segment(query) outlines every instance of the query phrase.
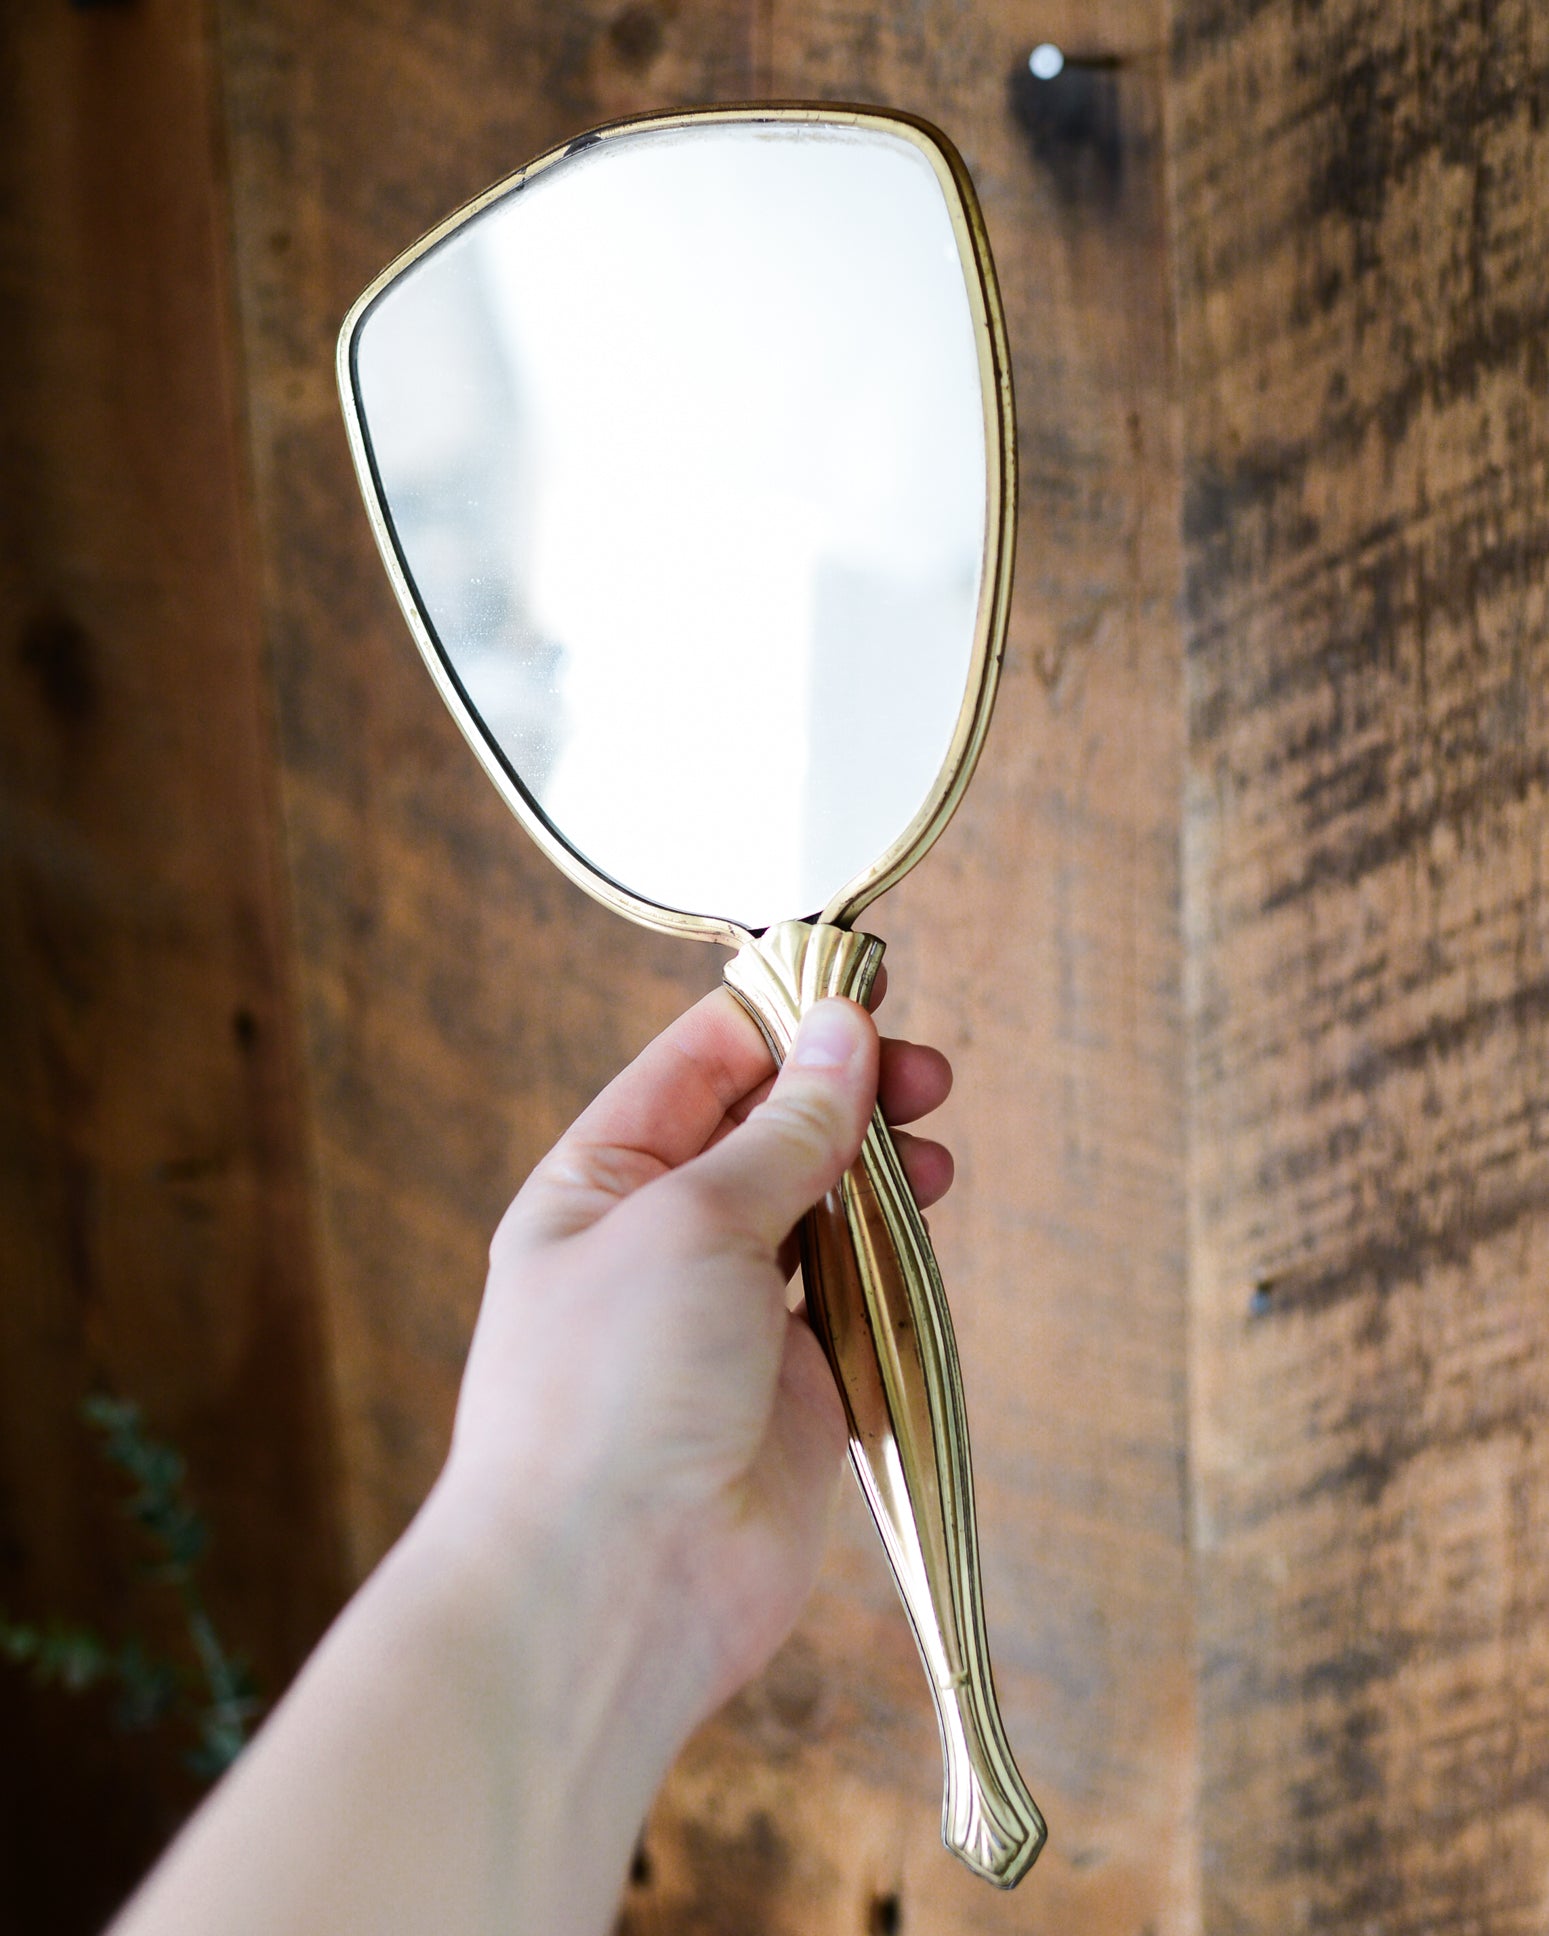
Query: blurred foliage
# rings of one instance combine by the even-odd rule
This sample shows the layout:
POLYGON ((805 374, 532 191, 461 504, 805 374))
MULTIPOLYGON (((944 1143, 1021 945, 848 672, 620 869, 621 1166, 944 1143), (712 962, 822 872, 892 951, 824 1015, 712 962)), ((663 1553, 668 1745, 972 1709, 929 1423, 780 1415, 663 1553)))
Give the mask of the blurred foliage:
POLYGON ((122 1399, 94 1395, 83 1405, 83 1418, 99 1434, 103 1455, 132 1482, 125 1511, 142 1530, 151 1555, 140 1571, 147 1583, 174 1594, 187 1640, 186 1660, 159 1659, 134 1636, 114 1645, 92 1630, 54 1620, 40 1627, 14 1621, 0 1607, 0 1656, 26 1671, 36 1684, 76 1694, 103 1687, 115 1690, 114 1721, 125 1730, 143 1730, 169 1721, 187 1728, 195 1738, 186 1763, 199 1778, 211 1782, 233 1762, 246 1743, 261 1705, 246 1663, 221 1642, 200 1590, 198 1568, 208 1544, 208 1528, 186 1496, 186 1463, 176 1449, 148 1437, 138 1405, 122 1399))

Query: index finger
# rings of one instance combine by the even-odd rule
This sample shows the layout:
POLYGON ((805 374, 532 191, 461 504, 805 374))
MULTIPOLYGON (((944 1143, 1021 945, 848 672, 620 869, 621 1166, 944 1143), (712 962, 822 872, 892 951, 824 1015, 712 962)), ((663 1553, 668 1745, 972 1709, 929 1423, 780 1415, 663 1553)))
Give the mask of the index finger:
POLYGON ((662 1169, 675 1168, 701 1152, 729 1109, 772 1075, 775 1061, 751 1017, 727 988, 721 987, 709 993, 653 1040, 593 1101, 556 1145, 556 1150, 603 1149, 634 1152, 662 1169))
MULTIPOLYGON (((748 1012, 723 983, 668 1027, 597 1096, 561 1140, 561 1145, 574 1139, 587 1146, 635 1150, 672 1169, 702 1151, 728 1114, 776 1075, 776 1061, 748 1012)), ((875 1011, 886 993, 887 967, 879 965, 866 1007, 875 1011)))

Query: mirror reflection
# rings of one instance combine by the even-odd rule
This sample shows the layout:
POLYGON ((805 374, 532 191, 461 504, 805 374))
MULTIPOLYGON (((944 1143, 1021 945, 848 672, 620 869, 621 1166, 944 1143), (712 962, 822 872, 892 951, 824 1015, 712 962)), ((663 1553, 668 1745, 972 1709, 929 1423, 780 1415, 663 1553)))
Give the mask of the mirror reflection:
POLYGON ((928 158, 901 135, 825 125, 739 123, 638 131, 573 152, 491 203, 389 285, 357 331, 353 382, 399 558, 445 662, 509 771, 555 830, 596 870, 645 900, 753 928, 815 913, 905 831, 931 791, 954 734, 973 655, 986 535, 985 406, 966 274, 946 199, 928 158))

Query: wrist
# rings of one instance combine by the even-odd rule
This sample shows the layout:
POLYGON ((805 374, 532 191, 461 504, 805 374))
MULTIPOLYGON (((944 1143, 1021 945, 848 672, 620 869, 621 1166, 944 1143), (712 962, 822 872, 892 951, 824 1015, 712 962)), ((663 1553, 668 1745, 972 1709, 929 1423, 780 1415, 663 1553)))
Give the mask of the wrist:
POLYGON ((520 1766, 523 1837, 551 1838, 591 1864, 611 1841, 621 1869, 657 1785, 708 1703, 715 1669, 686 1615, 669 1543, 650 1537, 647 1521, 595 1502, 513 1509, 506 1497, 494 1502, 476 1482, 449 1468, 383 1570, 382 1580, 429 1658, 442 1660, 458 1678, 497 1766, 509 1753, 520 1766))

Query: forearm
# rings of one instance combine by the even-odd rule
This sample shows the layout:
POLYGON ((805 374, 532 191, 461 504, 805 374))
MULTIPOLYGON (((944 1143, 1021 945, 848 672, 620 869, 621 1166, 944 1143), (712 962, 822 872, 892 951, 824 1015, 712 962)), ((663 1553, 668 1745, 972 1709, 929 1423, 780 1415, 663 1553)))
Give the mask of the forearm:
POLYGON ((131 1906, 114 1936, 289 1936, 290 1931, 436 1932, 436 1936, 590 1936, 609 1927, 634 1836, 653 1792, 701 1701, 696 1663, 663 1632, 673 1624, 660 1563, 602 1527, 494 1528, 444 1483, 406 1536, 339 1621, 275 1715, 131 1906))
POLYGON ((858 1149, 877 1093, 878 1039, 866 1016, 846 1001, 818 1003, 768 1098, 741 1124, 730 1113, 768 1078, 768 1050, 729 995, 707 1000, 615 1083, 527 1185, 497 1233, 447 1471, 408 1534, 349 1607, 274 1716, 127 1911, 114 1936, 392 1936, 600 1936, 610 1926, 633 1841, 657 1784, 692 1724, 760 1668, 789 1629, 816 1569, 846 1436, 844 1411, 813 1333, 787 1313, 780 1247, 803 1210, 834 1185, 858 1149))

